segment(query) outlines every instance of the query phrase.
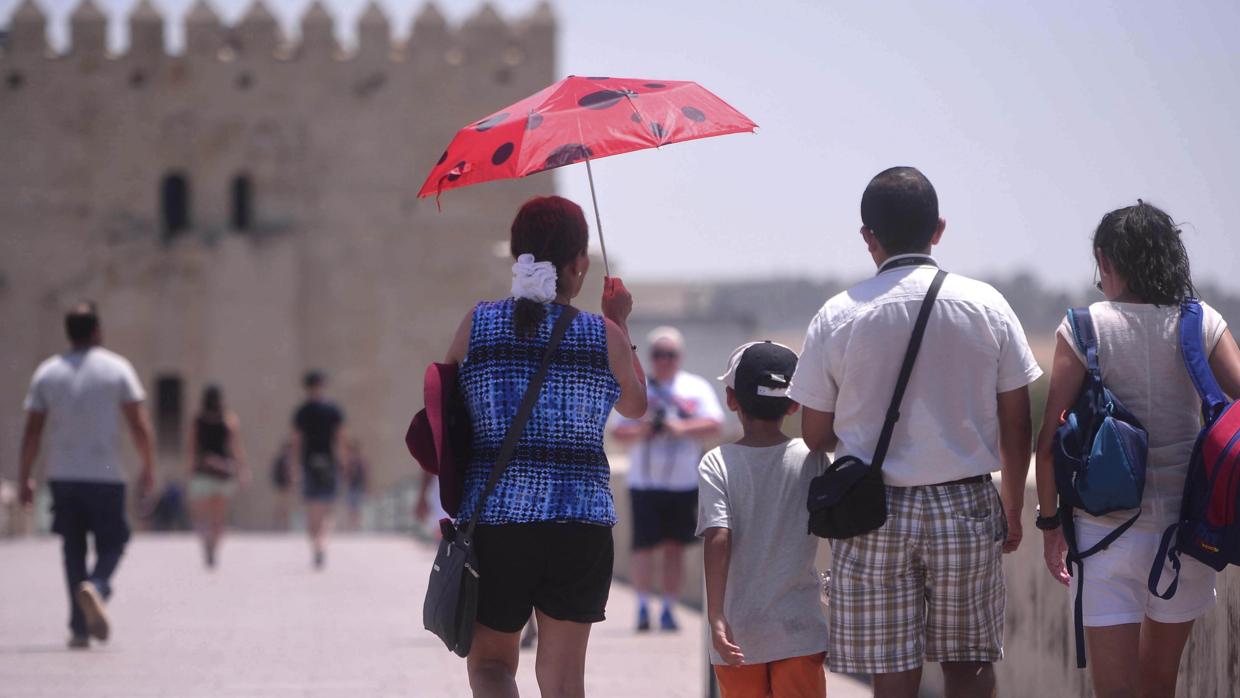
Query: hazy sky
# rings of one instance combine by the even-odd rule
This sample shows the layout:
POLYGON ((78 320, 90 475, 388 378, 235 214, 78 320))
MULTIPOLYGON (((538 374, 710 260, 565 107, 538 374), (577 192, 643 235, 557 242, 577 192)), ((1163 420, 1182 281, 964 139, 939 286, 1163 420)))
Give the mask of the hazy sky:
MULTIPOLYGON (((1143 198, 1162 206, 1183 223, 1197 279, 1216 281, 1240 293, 1240 243, 1228 224, 1240 226, 1240 125, 1240 3, 1230 0, 1191 2, 1042 0, 1026 2, 969 0, 845 2, 774 0, 562 0, 555 4, 561 27, 560 73, 697 80, 759 123, 760 132, 693 142, 597 161, 595 171, 610 253, 630 278, 711 278, 745 276, 853 276, 873 271, 857 234, 859 197, 869 177, 888 166, 908 163, 922 168, 936 185, 949 229, 938 255, 948 268, 965 273, 990 275, 1028 268, 1054 284, 1084 284, 1093 276, 1087 239, 1103 212, 1143 198)), ((577 166, 558 171, 562 192, 589 207, 585 169, 577 166)), ((42 0, 51 11, 53 41, 62 46, 71 0, 42 0)), ((384 1, 398 34, 404 35, 420 2, 384 1)), ((341 25, 352 25, 365 0, 329 0, 341 25)), ((277 0, 272 7, 289 28, 308 4, 307 0, 277 0)), ((451 19, 460 20, 480 7, 474 0, 446 0, 439 5, 451 19)), ((512 18, 533 9, 533 0, 497 1, 501 13, 512 18)), ((239 16, 249 0, 214 0, 227 20, 239 16)), ((172 17, 180 17, 191 0, 155 0, 172 17)), ((123 15, 134 0, 97 0, 106 10, 123 15)), ((0 0, 0 18, 7 17, 19 0, 0 0)), ((172 25, 169 38, 179 47, 180 28, 172 25)), ((114 44, 122 39, 114 22, 114 44)))

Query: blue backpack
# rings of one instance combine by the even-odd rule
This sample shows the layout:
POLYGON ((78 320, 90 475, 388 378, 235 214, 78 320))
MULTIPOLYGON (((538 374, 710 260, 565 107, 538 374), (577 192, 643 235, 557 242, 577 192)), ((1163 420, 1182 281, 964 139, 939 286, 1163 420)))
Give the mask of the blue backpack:
POLYGON ((1193 298, 1182 304, 1180 346, 1187 370, 1202 401, 1203 428, 1197 439, 1187 473, 1179 520, 1165 532, 1151 571, 1148 584, 1150 592, 1164 599, 1170 599, 1177 591, 1180 568, 1179 554, 1186 554, 1220 572, 1229 564, 1240 565, 1240 420, 1240 410, 1223 392, 1212 372, 1203 337, 1201 304, 1193 298), (1175 576, 1165 593, 1157 590, 1164 567, 1164 559, 1170 560, 1175 576))
POLYGON ((1085 559, 1107 548, 1139 519, 1145 479, 1149 435, 1134 415, 1126 409, 1103 383, 1099 365, 1097 340, 1089 308, 1075 308, 1068 311, 1068 319, 1079 349, 1086 358, 1087 373, 1074 405, 1062 415, 1054 440, 1054 470, 1060 505, 1059 513, 1069 551, 1066 562, 1077 581, 1074 614, 1077 666, 1086 667, 1082 599, 1085 559), (1086 551, 1079 550, 1072 514, 1077 508, 1097 517, 1117 511, 1136 510, 1135 514, 1086 551))

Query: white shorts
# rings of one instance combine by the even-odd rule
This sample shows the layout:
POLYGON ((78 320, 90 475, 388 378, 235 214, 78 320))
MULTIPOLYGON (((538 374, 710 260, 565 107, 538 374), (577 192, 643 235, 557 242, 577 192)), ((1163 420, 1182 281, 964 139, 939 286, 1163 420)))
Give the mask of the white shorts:
MULTIPOLYGON (((1149 575, 1161 541, 1161 534, 1156 532, 1128 530, 1107 548, 1084 560, 1083 620, 1086 627, 1095 627, 1139 623, 1146 617, 1161 623, 1180 623, 1195 620, 1211 608, 1215 601, 1215 571, 1193 558, 1182 554, 1178 591, 1170 600, 1163 600, 1148 592, 1149 575)), ((1112 529, 1079 519, 1075 523, 1079 539, 1078 549, 1084 550, 1100 541, 1112 529)), ((1159 588, 1165 590, 1175 576, 1170 564, 1164 561, 1164 571, 1159 588)), ((1075 599, 1077 579, 1073 576, 1071 593, 1075 599)))

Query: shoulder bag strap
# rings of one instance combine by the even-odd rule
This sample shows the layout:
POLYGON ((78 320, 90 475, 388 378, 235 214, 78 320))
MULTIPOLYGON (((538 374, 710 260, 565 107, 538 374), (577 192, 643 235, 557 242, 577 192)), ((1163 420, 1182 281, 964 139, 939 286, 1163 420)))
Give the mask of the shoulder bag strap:
POLYGON ((1078 349, 1086 356, 1086 368, 1092 373, 1100 373, 1098 354, 1097 338, 1090 309, 1087 307, 1069 309, 1068 315, 1078 349))
POLYGON ((900 418, 899 409, 916 361, 932 308, 942 285, 948 273, 939 269, 924 299, 912 333, 895 389, 875 451, 871 466, 881 469, 889 448, 895 425, 900 418))
POLYGON ((528 421, 537 402, 554 354, 572 321, 578 314, 578 310, 570 306, 566 306, 554 326, 539 369, 530 380, 518 410, 509 426, 495 462, 492 467, 488 482, 479 500, 466 531, 465 540, 471 540, 482 511, 507 467, 516 449, 528 421))
POLYGON ((1217 381, 1210 367, 1208 353, 1204 344, 1202 306, 1198 300, 1189 298, 1181 304, 1180 345, 1182 356, 1189 375, 1202 401, 1202 412, 1206 425, 1211 424, 1222 412, 1229 402, 1217 381))

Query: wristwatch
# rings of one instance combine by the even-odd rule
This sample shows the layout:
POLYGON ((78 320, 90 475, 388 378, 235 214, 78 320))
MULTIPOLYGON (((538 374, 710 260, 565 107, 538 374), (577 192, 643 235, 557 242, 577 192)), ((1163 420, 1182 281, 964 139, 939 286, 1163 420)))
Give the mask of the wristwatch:
POLYGON ((1040 504, 1035 510, 1037 514, 1035 521, 1035 526, 1040 530, 1047 531, 1059 528, 1062 522, 1058 510, 1051 516, 1045 517, 1041 515, 1040 504))

